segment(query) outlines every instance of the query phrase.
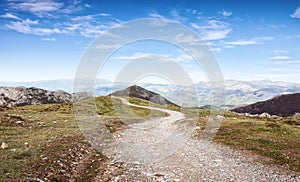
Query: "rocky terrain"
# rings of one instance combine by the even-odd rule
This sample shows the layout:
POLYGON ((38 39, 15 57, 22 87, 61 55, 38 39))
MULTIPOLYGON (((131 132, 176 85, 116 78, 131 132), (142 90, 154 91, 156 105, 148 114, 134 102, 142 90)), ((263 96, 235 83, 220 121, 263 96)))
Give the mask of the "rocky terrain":
POLYGON ((18 87, 0 87, 0 105, 2 105, 12 107, 17 106, 32 105, 43 104, 58 103, 62 103, 71 102, 72 100, 72 95, 66 92, 62 91, 49 91, 37 88, 31 87, 32 88, 18 87))
POLYGON ((285 117, 286 116, 291 116, 297 113, 300 113, 300 93, 296 93, 294 94, 289 94, 278 96, 268 100, 251 104, 246 106, 238 107, 232 110, 233 111, 238 113, 242 113, 257 114, 267 113, 271 115, 276 115, 285 117))
POLYGON ((116 96, 125 96, 134 97, 142 99, 158 104, 162 105, 167 104, 177 105, 166 99, 162 96, 154 92, 148 90, 136 85, 134 85, 122 90, 114 92, 111 94, 109 95, 116 96))
POLYGON ((0 87, 0 105, 5 106, 11 107, 20 106, 30 105, 47 104, 58 104, 70 102, 86 98, 92 97, 93 95, 89 93, 85 92, 80 92, 71 94, 61 90, 55 91, 44 90, 44 89, 33 87, 28 88, 24 87, 0 87))

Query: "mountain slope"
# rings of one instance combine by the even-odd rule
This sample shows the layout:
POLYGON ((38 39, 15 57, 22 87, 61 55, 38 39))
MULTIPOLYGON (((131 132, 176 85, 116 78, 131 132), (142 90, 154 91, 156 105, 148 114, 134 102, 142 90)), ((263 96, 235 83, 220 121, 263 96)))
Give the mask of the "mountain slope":
POLYGON ((121 90, 114 92, 111 94, 109 95, 118 96, 127 96, 134 97, 142 99, 158 104, 162 105, 167 104, 177 105, 166 99, 160 95, 154 92, 148 90, 136 85, 134 85, 122 90, 121 90))
POLYGON ((62 91, 49 91, 33 87, 28 88, 22 87, 0 87, 0 105, 8 106, 10 107, 19 106, 30 105, 45 104, 60 103, 71 102, 72 100, 72 95, 66 92, 62 91))
POLYGON ((275 97, 271 99, 265 101, 259 102, 245 106, 239 107, 232 110, 232 111, 240 113, 260 114, 265 112, 268 113, 272 115, 285 116, 291 116, 295 114, 296 113, 300 113, 300 93, 296 93, 294 94, 288 94, 275 97))

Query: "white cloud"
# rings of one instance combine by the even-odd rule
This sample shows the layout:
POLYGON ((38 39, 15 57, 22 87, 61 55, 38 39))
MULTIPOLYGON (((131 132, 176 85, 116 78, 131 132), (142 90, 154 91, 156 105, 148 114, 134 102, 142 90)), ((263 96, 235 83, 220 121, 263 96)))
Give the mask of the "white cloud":
POLYGON ((187 20, 188 19, 184 17, 179 14, 178 11, 174 10, 173 10, 169 13, 172 15, 173 19, 179 22, 183 22, 187 20))
POLYGON ((187 10, 188 13, 192 13, 194 15, 201 15, 203 13, 195 9, 192 10, 190 9, 187 10))
POLYGON ((77 16, 71 19, 71 20, 76 21, 85 21, 92 20, 97 17, 104 17, 111 16, 110 14, 104 13, 98 13, 100 14, 89 15, 81 16, 77 16))
POLYGON ((166 18, 158 13, 154 12, 150 13, 147 15, 152 18, 166 19, 166 18))
POLYGON ((8 5, 11 9, 21 11, 28 12, 36 15, 40 17, 56 17, 62 14, 70 14, 77 11, 84 9, 82 8, 87 8, 91 5, 87 4, 82 4, 80 0, 67 1, 51 0, 6 0, 8 1, 8 5))
POLYGON ((10 13, 6 13, 5 15, 1 15, 0 17, 5 18, 13 19, 20 20, 20 18, 15 15, 14 15, 10 13))
POLYGON ((212 48, 210 49, 214 52, 219 52, 223 49, 216 47, 218 48, 212 48))
POLYGON ((300 7, 298 7, 293 14, 289 15, 293 18, 300 18, 300 7))
POLYGON ((194 59, 193 58, 193 57, 186 53, 182 53, 177 55, 161 54, 155 54, 149 53, 137 52, 132 55, 126 56, 116 56, 112 57, 112 59, 125 60, 131 60, 143 58, 151 56, 158 56, 162 57, 162 60, 168 60, 168 61, 172 60, 176 62, 188 62, 194 59))
POLYGON ((300 61, 275 61, 277 62, 273 62, 273 64, 279 65, 283 64, 287 65, 288 64, 300 64, 300 61))
POLYGON ((100 13, 97 15, 102 16, 111 16, 111 14, 105 13, 100 13))
POLYGON ((223 10, 224 11, 217 12, 220 14, 224 16, 224 17, 228 17, 232 15, 232 12, 223 10))
POLYGON ((119 48, 123 45, 117 44, 99 44, 94 47, 97 49, 114 49, 119 48))
POLYGON ((230 32, 232 32, 233 31, 229 28, 229 24, 228 24, 225 22, 217 20, 208 20, 206 24, 204 25, 199 25, 194 23, 190 23, 190 26, 198 30, 203 37, 204 40, 216 40, 225 39, 230 32))
POLYGON ((43 35, 47 35, 57 33, 62 33, 62 31, 56 28, 47 28, 33 27, 34 25, 38 25, 39 23, 39 21, 37 20, 33 21, 29 19, 27 19, 25 20, 13 22, 8 23, 10 24, 6 24, 6 27, 10 29, 15 30, 15 31, 27 34, 43 35))
POLYGON ((274 39, 273 37, 269 37, 265 36, 263 37, 255 37, 251 39, 247 40, 241 40, 235 41, 225 42, 225 45, 236 46, 254 45, 256 45, 264 43, 265 41, 269 41, 274 39))
POLYGON ((288 27, 286 26, 288 25, 280 24, 268 24, 268 27, 275 29, 288 27))
POLYGON ((269 59, 276 60, 287 60, 292 58, 288 56, 274 56, 269 59))
POLYGON ((271 52, 275 54, 275 55, 288 53, 288 51, 279 49, 276 49, 271 52))
POLYGON ((101 13, 99 14, 91 15, 79 16, 72 18, 72 22, 66 23, 65 25, 65 29, 68 33, 72 34, 77 33, 85 37, 96 37, 98 36, 107 30, 123 22, 118 19, 110 18, 112 17, 107 18, 107 16, 112 16, 109 14, 101 13))
POLYGON ((112 59, 127 60, 131 60, 138 59, 150 56, 150 55, 154 55, 152 54, 140 52, 136 52, 138 53, 134 53, 133 55, 127 56, 120 56, 112 57, 112 59))
POLYGON ((58 2, 54 0, 22 0, 14 1, 10 0, 9 3, 10 7, 14 9, 24 11, 33 13, 39 15, 47 14, 47 13, 56 11, 62 8, 64 4, 62 2, 58 2))
POLYGON ((55 42, 57 40, 54 38, 41 38, 41 40, 46 41, 55 42))
POLYGON ((209 30, 205 32, 205 35, 204 40, 216 40, 225 39, 227 36, 231 31, 231 29, 227 29, 223 30, 209 30))
POLYGON ((235 45, 251 45, 258 44, 258 43, 254 41, 250 41, 249 39, 249 41, 243 40, 239 40, 239 41, 225 42, 225 44, 232 45, 232 46, 235 45))

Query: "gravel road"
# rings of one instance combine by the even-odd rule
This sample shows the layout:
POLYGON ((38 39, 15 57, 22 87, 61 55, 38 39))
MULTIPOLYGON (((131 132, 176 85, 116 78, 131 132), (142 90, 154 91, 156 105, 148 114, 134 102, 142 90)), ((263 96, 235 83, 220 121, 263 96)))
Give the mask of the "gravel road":
POLYGON ((244 181, 300 181, 300 176, 279 166, 263 164, 259 161, 261 157, 239 151, 233 150, 225 146, 211 142, 208 143, 204 141, 192 139, 189 132, 186 132, 175 122, 186 118, 182 113, 165 109, 134 105, 122 98, 118 98, 125 104, 138 107, 147 108, 164 112, 168 112, 169 116, 164 118, 152 119, 142 123, 133 124, 127 129, 116 135, 116 139, 112 146, 103 153, 109 157, 110 161, 104 174, 97 176, 96 181, 244 181))

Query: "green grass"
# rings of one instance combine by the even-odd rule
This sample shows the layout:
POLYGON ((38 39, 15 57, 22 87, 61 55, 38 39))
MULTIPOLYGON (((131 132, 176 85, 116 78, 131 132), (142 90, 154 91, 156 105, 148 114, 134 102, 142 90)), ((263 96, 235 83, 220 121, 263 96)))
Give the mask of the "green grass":
MULTIPOLYGON (((64 175, 58 171, 64 170, 72 174, 72 169, 68 167, 72 165, 72 159, 67 161, 65 166, 59 166, 53 161, 61 160, 62 156, 67 155, 64 159, 70 156, 76 157, 86 155, 85 150, 90 150, 90 153, 96 154, 96 150, 92 149, 90 145, 85 139, 81 133, 73 113, 75 108, 72 103, 64 104, 50 104, 20 107, 12 108, 0 107, 0 143, 3 142, 7 143, 9 147, 6 149, 0 149, 0 181, 9 181, 20 180, 29 181, 37 177, 41 178, 46 177, 48 172, 53 173, 48 179, 64 181, 64 175), (23 125, 15 123, 20 120, 24 121, 23 125), (74 149, 78 152, 71 153, 74 149), (28 145, 24 145, 25 141, 28 145), (80 149, 84 149, 82 152, 80 149)), ((144 118, 165 116, 165 113, 134 107, 125 106, 118 100, 111 101, 110 97, 98 97, 94 100, 86 100, 75 103, 82 108, 77 106, 79 112, 92 112, 88 114, 95 112, 101 116, 104 124, 110 132, 114 132, 133 122, 140 122, 144 118), (94 108, 94 111, 86 108, 90 108, 94 108), (117 114, 114 109, 118 110, 117 114)), ((102 164, 91 164, 89 163, 79 177, 74 178, 80 181, 88 181, 95 174, 96 166, 102 164), (90 170, 90 166, 94 166, 94 170, 90 170)), ((100 161, 98 157, 95 161, 100 161)))
POLYGON ((214 141, 225 144, 237 149, 247 150, 252 151, 257 154, 273 159, 273 162, 281 165, 286 164, 293 170, 300 171, 300 130, 299 125, 289 124, 295 122, 286 122, 291 120, 293 118, 282 118, 280 119, 276 118, 272 119, 250 118, 243 116, 238 116, 232 113, 226 113, 226 117, 223 122, 217 134, 214 139, 214 141))

